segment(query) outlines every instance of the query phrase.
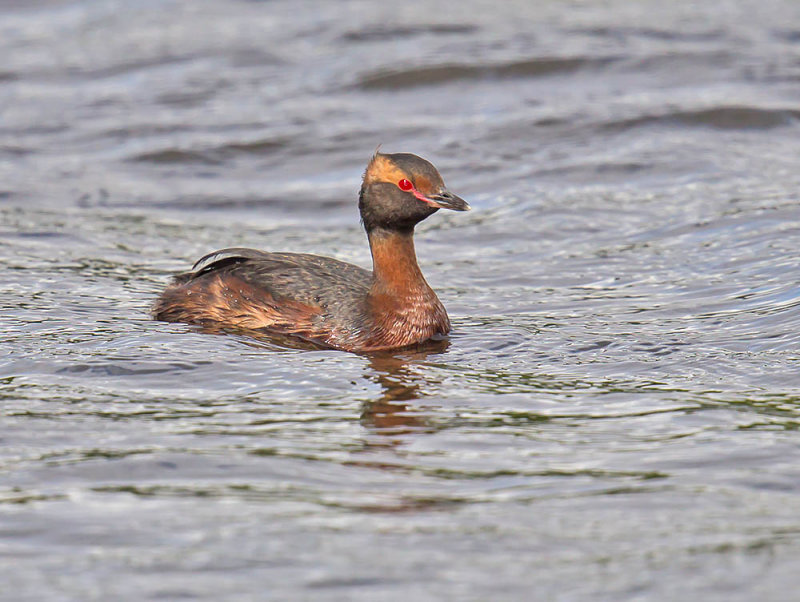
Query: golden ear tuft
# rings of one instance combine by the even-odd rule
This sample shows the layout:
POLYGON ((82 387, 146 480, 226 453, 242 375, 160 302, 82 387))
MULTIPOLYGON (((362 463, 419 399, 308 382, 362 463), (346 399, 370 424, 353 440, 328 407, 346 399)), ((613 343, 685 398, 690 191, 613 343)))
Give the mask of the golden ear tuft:
POLYGON ((402 170, 386 155, 376 152, 367 167, 364 176, 364 183, 385 182, 389 182, 395 184, 402 179, 409 179, 408 175, 402 170))

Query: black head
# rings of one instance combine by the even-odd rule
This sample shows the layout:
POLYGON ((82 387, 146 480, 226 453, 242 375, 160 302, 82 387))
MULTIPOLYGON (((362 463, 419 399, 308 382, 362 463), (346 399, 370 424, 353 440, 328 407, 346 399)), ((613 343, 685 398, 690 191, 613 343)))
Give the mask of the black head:
POLYGON ((359 209, 365 229, 369 232, 377 228, 388 230, 411 231, 415 225, 434 213, 440 208, 462 211, 469 210, 469 205, 463 200, 447 191, 440 175, 432 164, 418 156, 408 153, 384 154, 376 153, 367 167, 359 196, 359 209))

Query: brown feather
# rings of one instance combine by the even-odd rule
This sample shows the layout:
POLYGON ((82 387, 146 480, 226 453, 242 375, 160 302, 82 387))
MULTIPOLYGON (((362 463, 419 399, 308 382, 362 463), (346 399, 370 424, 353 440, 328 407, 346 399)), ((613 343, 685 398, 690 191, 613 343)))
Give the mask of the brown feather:
POLYGON ((210 274, 185 282, 177 281, 164 292, 152 311, 156 319, 197 324, 220 323, 230 327, 256 330, 266 329, 289 334, 305 335, 313 333, 312 319, 321 312, 319 308, 288 299, 277 300, 265 289, 257 288, 230 274, 223 272, 210 274))

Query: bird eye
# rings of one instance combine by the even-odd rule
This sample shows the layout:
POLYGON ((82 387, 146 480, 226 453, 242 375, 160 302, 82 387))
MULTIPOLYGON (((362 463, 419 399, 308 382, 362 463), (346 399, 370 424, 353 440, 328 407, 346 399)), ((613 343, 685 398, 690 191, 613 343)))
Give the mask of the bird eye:
POLYGON ((408 191, 412 189, 413 188, 413 184, 407 179, 401 179, 397 184, 400 189, 404 191, 408 191))

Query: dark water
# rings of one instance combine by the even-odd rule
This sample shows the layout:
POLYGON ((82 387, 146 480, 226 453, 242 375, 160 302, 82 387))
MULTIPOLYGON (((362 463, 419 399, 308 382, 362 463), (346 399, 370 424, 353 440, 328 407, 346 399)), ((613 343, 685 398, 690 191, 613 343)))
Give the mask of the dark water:
POLYGON ((800 4, 793 1, 654 2, 424 2, 70 1, 14 1, 0 4, 0 334, 0 555, 0 596, 5 600, 800 600, 800 4), (418 230, 418 252, 426 275, 449 310, 455 329, 446 347, 376 356, 296 349, 280 341, 201 333, 189 327, 149 321, 147 307, 172 275, 212 249, 234 246, 321 253, 369 266, 369 255, 354 205, 361 172, 379 142, 384 150, 417 152, 437 164, 451 189, 474 205, 471 214, 437 214, 418 230))

